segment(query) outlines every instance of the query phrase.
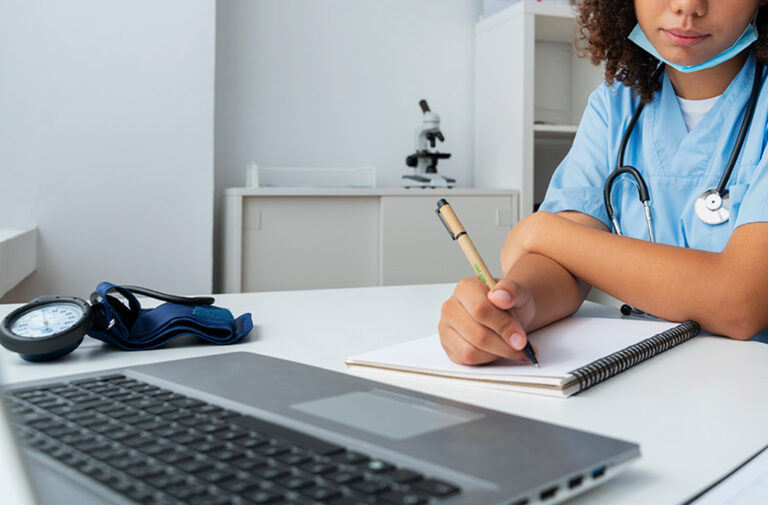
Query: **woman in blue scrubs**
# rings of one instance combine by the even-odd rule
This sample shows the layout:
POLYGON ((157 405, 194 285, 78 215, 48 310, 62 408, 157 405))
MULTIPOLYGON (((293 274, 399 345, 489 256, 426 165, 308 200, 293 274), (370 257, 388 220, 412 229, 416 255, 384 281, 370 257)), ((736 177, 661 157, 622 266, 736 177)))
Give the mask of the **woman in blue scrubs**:
MULTIPOLYGON (((439 330, 444 350, 455 363, 483 364, 501 357, 521 359, 528 332, 576 312, 592 285, 648 313, 673 321, 696 320, 705 331, 741 340, 755 338, 768 327, 768 156, 764 156, 768 118, 768 94, 761 92, 739 157, 726 187, 729 197, 729 219, 719 224, 705 224, 694 211, 695 202, 706 189, 716 187, 734 147, 750 98, 758 62, 768 60, 768 0, 583 0, 579 6, 584 46, 595 63, 604 62, 607 81, 592 93, 570 152, 557 169, 539 211, 518 222, 501 249, 504 277, 490 293, 477 278, 463 279, 443 306, 439 330), (613 186, 612 200, 623 235, 613 234, 603 199, 604 183, 615 167, 622 137, 639 103, 646 103, 630 136, 623 164, 636 167, 648 185, 655 238, 652 243, 633 179, 621 175, 613 186), (661 75, 654 75, 661 61, 665 63, 661 75)), ((764 91, 767 71, 762 71, 761 87, 764 91)))

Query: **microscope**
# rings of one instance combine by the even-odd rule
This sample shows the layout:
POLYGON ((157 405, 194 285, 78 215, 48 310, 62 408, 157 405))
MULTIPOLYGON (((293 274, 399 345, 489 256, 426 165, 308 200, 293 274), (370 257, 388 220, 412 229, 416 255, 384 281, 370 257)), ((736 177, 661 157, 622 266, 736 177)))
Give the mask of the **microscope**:
POLYGON ((455 185, 455 179, 438 174, 437 169, 438 159, 449 159, 451 154, 439 152, 436 148, 436 139, 444 143, 445 139, 440 129, 440 117, 435 113, 431 111, 426 101, 422 99, 419 103, 423 113, 423 123, 416 131, 416 152, 406 157, 406 165, 415 169, 412 174, 403 175, 405 188, 413 187, 450 188, 455 185))

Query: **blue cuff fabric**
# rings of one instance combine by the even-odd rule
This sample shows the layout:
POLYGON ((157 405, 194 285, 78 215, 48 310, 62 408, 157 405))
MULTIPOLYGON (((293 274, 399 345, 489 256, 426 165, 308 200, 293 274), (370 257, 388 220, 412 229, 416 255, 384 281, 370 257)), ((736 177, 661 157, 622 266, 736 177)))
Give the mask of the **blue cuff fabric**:
POLYGON ((89 332, 90 336, 119 347, 125 350, 143 350, 157 348, 182 335, 193 335, 213 344, 223 345, 235 343, 247 335, 253 327, 251 313, 245 313, 235 319, 231 312, 227 309, 210 305, 190 305, 174 303, 165 303, 155 308, 142 309, 138 300, 129 290, 110 283, 102 282, 96 288, 101 300, 92 305, 104 317, 105 329, 94 329, 89 332), (115 297, 108 294, 113 291, 120 293, 128 302, 127 306, 115 297))

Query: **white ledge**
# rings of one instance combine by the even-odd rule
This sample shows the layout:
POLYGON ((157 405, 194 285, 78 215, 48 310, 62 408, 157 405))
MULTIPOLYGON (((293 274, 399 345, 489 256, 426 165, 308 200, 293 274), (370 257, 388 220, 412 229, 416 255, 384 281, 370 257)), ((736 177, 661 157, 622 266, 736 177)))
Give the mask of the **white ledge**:
POLYGON ((22 229, 18 228, 0 228, 0 298, 16 286, 36 269, 37 263, 37 228, 22 229))

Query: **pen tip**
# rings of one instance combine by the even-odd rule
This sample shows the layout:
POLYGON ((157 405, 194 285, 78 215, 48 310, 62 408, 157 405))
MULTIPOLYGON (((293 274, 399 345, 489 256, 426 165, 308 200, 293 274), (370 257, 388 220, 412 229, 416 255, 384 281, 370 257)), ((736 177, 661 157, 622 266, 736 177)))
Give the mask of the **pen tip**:
POLYGON ((541 368, 540 367, 538 363, 535 363, 535 367, 537 368, 541 368))

